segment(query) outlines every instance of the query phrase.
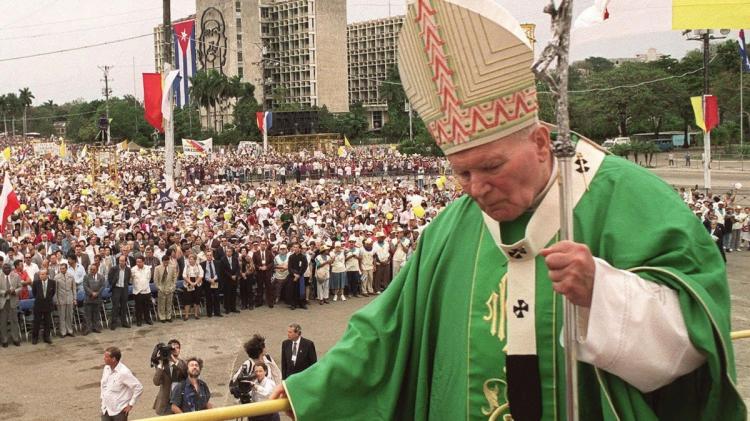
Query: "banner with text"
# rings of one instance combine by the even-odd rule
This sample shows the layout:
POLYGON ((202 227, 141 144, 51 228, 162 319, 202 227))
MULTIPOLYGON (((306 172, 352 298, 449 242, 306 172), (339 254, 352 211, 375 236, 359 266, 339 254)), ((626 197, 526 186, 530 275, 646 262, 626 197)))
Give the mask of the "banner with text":
POLYGON ((213 153, 212 152, 213 142, 212 137, 205 140, 200 140, 184 139, 183 137, 182 141, 183 151, 184 155, 189 156, 199 156, 213 153))

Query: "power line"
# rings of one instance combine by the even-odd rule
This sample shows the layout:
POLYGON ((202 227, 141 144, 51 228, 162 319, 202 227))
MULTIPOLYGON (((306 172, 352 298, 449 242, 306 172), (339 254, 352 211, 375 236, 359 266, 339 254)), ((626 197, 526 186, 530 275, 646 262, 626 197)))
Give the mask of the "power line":
POLYGON ((5 62, 37 57, 49 55, 80 50, 101 46, 118 43, 141 38, 154 36, 150 33, 115 40, 107 41, 99 43, 64 49, 28 55, 5 58, 1 58, 0 62, 5 62))
MULTIPOLYGON (((37 34, 17 36, 8 37, 4 38, 0 38, 0 41, 41 38, 59 35, 88 31, 102 29, 111 29, 113 25, 109 23, 109 25, 100 26, 84 28, 77 29, 57 32, 49 32, 37 34)), ((126 25, 150 21, 152 21, 156 18, 149 18, 132 21, 121 22, 116 25, 126 25)))
MULTIPOLYGON (((576 94, 580 93, 603 92, 611 91, 619 89, 625 89, 639 87, 672 79, 682 78, 701 71, 705 68, 700 66, 700 68, 689 71, 679 75, 674 75, 643 82, 625 85, 621 85, 610 87, 594 88, 582 90, 570 90, 567 92, 576 94)), ((538 91, 537 94, 551 94, 551 91, 538 91)), ((709 62, 711 62, 719 56, 715 55, 709 62)))
POLYGON ((31 24, 27 25, 11 26, 7 26, 3 28, 0 28, 0 32, 5 31, 28 28, 39 27, 48 27, 49 25, 81 21, 90 20, 100 20, 105 19, 111 17, 115 17, 137 13, 142 13, 146 11, 161 10, 161 6, 157 8, 154 8, 138 10, 131 11, 117 14, 93 16, 92 17, 69 19, 64 20, 40 23, 31 24))

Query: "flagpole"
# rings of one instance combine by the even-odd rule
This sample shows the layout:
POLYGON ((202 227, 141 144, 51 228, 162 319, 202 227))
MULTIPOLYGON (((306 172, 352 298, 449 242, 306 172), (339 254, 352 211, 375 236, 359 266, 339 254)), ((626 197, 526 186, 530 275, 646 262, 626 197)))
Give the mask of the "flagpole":
POLYGON ((744 86, 743 82, 744 64, 741 56, 740 65, 740 146, 741 166, 741 170, 744 170, 744 155, 743 151, 744 131, 744 115, 743 96, 744 86))
POLYGON ((264 111, 263 118, 263 123, 264 121, 263 128, 263 146, 264 154, 267 154, 268 150, 268 128, 266 122, 266 115, 264 111))
MULTIPOLYGON (((167 189, 174 189, 174 129, 173 120, 174 99, 173 95, 169 95, 169 116, 163 116, 165 139, 165 168, 164 172, 167 189)), ((166 79, 171 69, 171 64, 165 61, 163 78, 166 79)), ((165 85, 163 89, 167 89, 169 92, 170 87, 165 85)))

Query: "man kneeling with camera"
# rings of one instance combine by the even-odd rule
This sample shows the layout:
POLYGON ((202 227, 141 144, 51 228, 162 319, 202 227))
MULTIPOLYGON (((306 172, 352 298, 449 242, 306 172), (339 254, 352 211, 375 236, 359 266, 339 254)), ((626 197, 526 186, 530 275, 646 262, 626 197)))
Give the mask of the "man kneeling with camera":
POLYGON ((179 358, 181 347, 180 342, 176 339, 171 339, 166 345, 162 343, 158 344, 153 351, 151 361, 151 366, 155 368, 153 382, 155 386, 159 386, 159 391, 156 397, 153 408, 157 415, 165 415, 172 414, 170 400, 170 396, 173 388, 180 382, 186 379, 188 375, 186 362, 179 358))

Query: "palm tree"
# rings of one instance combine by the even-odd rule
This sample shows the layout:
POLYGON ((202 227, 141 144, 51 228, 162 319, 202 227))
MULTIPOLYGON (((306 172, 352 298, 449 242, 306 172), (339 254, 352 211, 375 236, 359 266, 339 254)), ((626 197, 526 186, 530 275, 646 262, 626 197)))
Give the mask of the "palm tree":
POLYGON ((206 126, 208 126, 208 117, 210 110, 210 102, 208 82, 208 73, 204 70, 200 70, 190 79, 191 83, 190 94, 192 99, 197 105, 206 109, 206 126))
POLYGON ((7 95, 0 95, 0 113, 2 113, 3 119, 3 123, 4 133, 7 137, 7 119, 6 119, 8 104, 7 95))
POLYGON ((5 95, 5 114, 9 114, 11 118, 12 134, 15 137, 15 119, 21 106, 18 96, 14 93, 9 93, 5 95))
POLYGON ((19 97, 18 97, 20 104, 23 108, 23 130, 25 135, 27 131, 27 111, 28 107, 32 105, 32 100, 36 98, 31 92, 28 87, 19 90, 19 97))

